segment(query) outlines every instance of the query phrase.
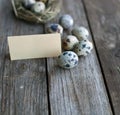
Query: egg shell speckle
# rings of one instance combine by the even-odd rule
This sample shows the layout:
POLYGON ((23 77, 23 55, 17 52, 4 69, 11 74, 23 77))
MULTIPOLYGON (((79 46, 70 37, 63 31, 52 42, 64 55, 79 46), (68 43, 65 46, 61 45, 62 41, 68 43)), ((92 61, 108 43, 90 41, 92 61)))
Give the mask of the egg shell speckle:
POLYGON ((61 25, 54 23, 53 24, 49 24, 46 28, 46 32, 49 33, 60 33, 62 36, 63 32, 63 27, 61 25))
POLYGON ((45 9, 46 8, 44 3, 42 2, 36 2, 32 7, 32 11, 39 14, 43 13, 45 9))
POLYGON ((79 42, 77 38, 76 37, 72 35, 69 35, 63 39, 62 40, 62 46, 64 50, 72 50, 74 48, 75 44, 77 44, 79 42))
POLYGON ((89 31, 84 27, 80 26, 82 27, 76 27, 72 30, 72 34, 77 37, 80 41, 84 39, 88 39, 89 35, 89 31))
POLYGON ((86 56, 91 53, 91 51, 93 48, 93 44, 88 40, 83 40, 81 41, 77 44, 76 44, 74 48, 74 52, 79 56, 86 56))
POLYGON ((65 29, 69 29, 73 26, 74 22, 73 18, 69 15, 67 14, 65 15, 63 15, 60 19, 59 21, 63 28, 65 29))
POLYGON ((63 68, 68 69, 70 69, 76 67, 78 64, 78 59, 79 61, 77 54, 71 51, 66 51, 62 53, 58 58, 58 65, 63 68))
POLYGON ((25 8, 30 9, 31 8, 33 4, 35 4, 36 1, 34 0, 22 0, 22 2, 25 8))

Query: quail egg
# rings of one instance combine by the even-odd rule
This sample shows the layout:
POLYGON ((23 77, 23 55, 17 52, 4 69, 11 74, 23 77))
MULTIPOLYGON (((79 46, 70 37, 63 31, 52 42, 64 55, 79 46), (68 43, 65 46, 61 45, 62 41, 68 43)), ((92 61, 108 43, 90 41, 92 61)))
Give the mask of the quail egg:
POLYGON ((72 30, 72 34, 76 36, 79 40, 88 39, 89 36, 89 32, 86 28, 81 26, 82 27, 76 27, 72 30))
POLYGON ((42 2, 36 2, 32 7, 32 11, 38 14, 40 14, 44 12, 45 8, 45 4, 42 2))
POLYGON ((25 8, 30 9, 31 8, 33 4, 35 4, 36 1, 34 0, 22 0, 22 2, 25 7, 25 8))
POLYGON ((70 69, 76 67, 78 64, 78 58, 77 54, 71 51, 66 51, 62 53, 58 58, 58 65, 63 68, 68 69, 70 69))
POLYGON ((60 19, 59 21, 63 28, 65 29, 69 29, 73 26, 74 22, 73 18, 69 15, 67 14, 65 15, 63 15, 60 19))
POLYGON ((49 25, 48 25, 46 29, 46 32, 49 33, 60 33, 62 36, 63 32, 63 29, 61 25, 54 23, 49 25))
POLYGON ((77 44, 76 44, 74 48, 74 52, 79 56, 86 56, 91 53, 91 51, 93 48, 93 44, 88 40, 83 40, 81 41, 77 44))
POLYGON ((62 46, 64 50, 72 50, 73 49, 75 44, 77 44, 79 42, 77 38, 76 37, 72 35, 68 35, 66 38, 62 39, 62 46))

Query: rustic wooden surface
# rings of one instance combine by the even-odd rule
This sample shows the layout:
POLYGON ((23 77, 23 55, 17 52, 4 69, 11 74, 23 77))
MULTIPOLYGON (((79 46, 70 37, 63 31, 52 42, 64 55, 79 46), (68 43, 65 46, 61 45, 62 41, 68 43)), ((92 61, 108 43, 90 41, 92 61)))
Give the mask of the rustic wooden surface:
MULTIPOLYGON (((103 82, 101 71, 97 60, 95 51, 93 51, 92 54, 85 58, 80 58, 79 64, 76 68, 69 70, 60 69, 57 65, 56 60, 54 59, 48 59, 48 63, 47 61, 48 67, 49 92, 50 102, 51 114, 54 115, 97 115, 101 112, 101 115, 108 115, 112 114, 110 109, 106 92, 103 82)), ((75 26, 77 25, 84 26, 88 28, 87 20, 86 19, 85 14, 82 3, 80 0, 67 0, 65 1, 63 0, 64 2, 62 10, 61 15, 67 13, 67 14, 71 14, 75 21, 75 26), (72 6, 70 5, 68 4, 72 4, 72 6)), ((92 41, 91 38, 90 36, 90 40, 92 41)))
POLYGON ((86 5, 86 11, 89 21, 93 35, 97 50, 99 58, 104 76, 104 77, 111 101, 114 114, 119 115, 120 113, 120 2, 119 0, 113 1, 115 0, 84 0, 84 4, 86 5))
MULTIPOLYGON (((58 67, 56 60, 56 58, 27 60, 19 61, 15 61, 11 62, 9 58, 9 54, 7 42, 7 36, 16 35, 39 34, 44 33, 45 25, 38 25, 30 24, 20 20, 16 19, 12 11, 12 7, 9 1, 5 0, 1 0, 0 3, 0 61, 0 115, 65 115, 119 115, 120 111, 120 51, 120 28, 119 30, 120 25, 119 0, 102 0, 63 0, 64 2, 61 12, 59 16, 67 13, 72 15, 75 21, 75 25, 86 26, 84 27, 88 28, 91 34, 89 40, 93 42, 95 46, 93 51, 89 56, 84 58, 80 58, 79 64, 76 68, 69 70, 65 70, 58 67)), ((58 23, 58 18, 54 21, 58 23)))
POLYGON ((36 34, 43 33, 43 25, 33 25, 16 19, 13 14, 11 5, 10 1, 5 0, 1 0, 3 1, 0 1, 0 16, 3 16, 0 20, 0 111, 0 115, 48 115, 48 100, 47 91, 46 70, 46 64, 45 59, 28 60, 20 61, 15 61, 11 62, 9 58, 9 55, 7 41, 7 36, 15 35, 36 34))

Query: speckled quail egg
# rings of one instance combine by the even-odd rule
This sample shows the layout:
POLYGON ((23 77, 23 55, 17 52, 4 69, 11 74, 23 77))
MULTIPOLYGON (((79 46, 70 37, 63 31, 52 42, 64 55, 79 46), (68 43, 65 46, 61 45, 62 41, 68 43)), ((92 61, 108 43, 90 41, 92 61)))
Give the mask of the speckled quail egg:
POLYGON ((89 36, 89 32, 86 28, 81 26, 82 27, 76 27, 72 30, 72 34, 76 36, 79 40, 88 39, 89 36))
POLYGON ((93 48, 93 44, 88 40, 83 40, 81 41, 77 44, 76 44, 74 48, 74 52, 79 56, 86 56, 91 53, 91 51, 93 48))
POLYGON ((38 14, 40 14, 44 12, 45 8, 45 4, 42 2, 36 2, 32 7, 32 11, 38 14))
POLYGON ((33 3, 34 5, 36 1, 34 0, 22 0, 22 2, 26 9, 27 8, 28 9, 32 7, 33 3))
POLYGON ((69 35, 63 39, 62 40, 62 46, 64 50, 71 50, 75 47, 73 46, 79 42, 77 38, 76 37, 72 35, 69 35))
POLYGON ((63 29, 61 25, 55 23, 53 24, 49 24, 46 29, 46 32, 49 33, 60 33, 62 36, 63 32, 63 29))
POLYGON ((69 29, 73 26, 74 22, 73 18, 69 15, 67 14, 65 15, 63 15, 60 19, 59 21, 63 28, 65 29, 69 29))
POLYGON ((77 54, 71 51, 66 51, 62 53, 58 58, 58 65, 63 68, 70 69, 76 67, 78 64, 78 58, 77 54))

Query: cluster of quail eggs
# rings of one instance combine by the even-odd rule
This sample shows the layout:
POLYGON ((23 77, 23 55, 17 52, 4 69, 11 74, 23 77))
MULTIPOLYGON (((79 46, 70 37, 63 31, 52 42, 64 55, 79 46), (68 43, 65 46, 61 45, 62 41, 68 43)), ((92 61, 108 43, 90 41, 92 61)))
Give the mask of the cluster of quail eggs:
POLYGON ((58 65, 63 68, 68 69, 70 69, 76 67, 78 65, 79 57, 80 56, 86 56, 91 53, 91 52, 93 48, 93 43, 88 40, 89 36, 89 32, 86 28, 82 26, 74 27, 71 32, 73 34, 69 35, 65 36, 67 37, 63 37, 63 30, 65 29, 69 30, 73 27, 74 23, 74 22, 73 18, 70 15, 66 14, 68 15, 63 15, 59 20, 59 24, 54 23, 50 24, 46 27, 46 32, 49 33, 60 33, 62 38, 61 41, 62 39, 62 44, 63 52, 58 58, 58 65))
POLYGON ((47 1, 48 0, 21 0, 22 3, 25 8, 32 11, 33 12, 37 14, 41 14, 45 11, 46 7, 46 5, 45 5, 47 1))

